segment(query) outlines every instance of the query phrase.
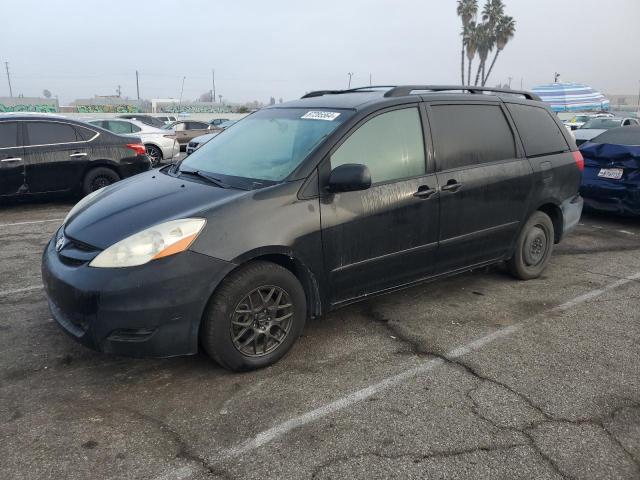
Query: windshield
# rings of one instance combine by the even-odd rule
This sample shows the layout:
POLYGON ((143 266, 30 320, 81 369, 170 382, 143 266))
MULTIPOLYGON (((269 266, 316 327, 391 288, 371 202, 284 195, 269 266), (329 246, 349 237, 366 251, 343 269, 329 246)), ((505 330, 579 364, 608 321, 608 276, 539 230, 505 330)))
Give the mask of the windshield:
POLYGON ((353 113, 346 110, 321 110, 272 108, 259 111, 247 117, 211 140, 184 160, 180 166, 180 170, 199 170, 215 175, 223 175, 270 181, 281 181, 289 175, 325 137, 331 133, 353 113))
POLYGON ((619 119, 603 118, 592 118, 585 123, 581 128, 584 129, 608 129, 618 127, 620 126, 621 122, 619 119))

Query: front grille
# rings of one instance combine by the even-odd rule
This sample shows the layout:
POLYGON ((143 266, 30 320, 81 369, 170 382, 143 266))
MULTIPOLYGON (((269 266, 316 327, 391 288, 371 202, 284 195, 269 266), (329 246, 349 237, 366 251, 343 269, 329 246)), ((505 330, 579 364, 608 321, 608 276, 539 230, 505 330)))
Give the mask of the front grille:
POLYGON ((101 250, 88 244, 77 240, 70 237, 66 237, 66 242, 63 248, 57 253, 61 261, 67 265, 72 266, 78 266, 90 261, 98 255, 101 250))

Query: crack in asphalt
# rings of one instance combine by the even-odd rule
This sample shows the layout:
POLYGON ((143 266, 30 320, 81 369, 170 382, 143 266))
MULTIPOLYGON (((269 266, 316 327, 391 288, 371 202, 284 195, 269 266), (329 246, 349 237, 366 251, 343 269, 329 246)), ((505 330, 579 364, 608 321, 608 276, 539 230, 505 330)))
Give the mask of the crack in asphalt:
POLYGON ((167 434, 177 446, 178 450, 175 457, 197 464, 205 471, 207 475, 211 475, 228 480, 236 479, 229 471, 222 468, 211 463, 194 451, 187 441, 174 429, 162 420, 147 414, 128 408, 124 411, 133 415, 139 419, 145 421, 154 425, 162 432, 167 434))
POLYGON ((477 379, 480 383, 469 390, 466 394, 467 398, 472 402, 471 412, 479 418, 489 423, 500 430, 518 431, 528 439, 528 444, 544 459, 557 474, 566 479, 574 479, 571 475, 562 471, 556 461, 543 452, 533 437, 532 430, 546 423, 566 423, 574 425, 586 424, 599 427, 632 463, 640 475, 640 462, 605 425, 605 421, 615 418, 618 412, 626 408, 639 408, 640 404, 632 402, 618 407, 608 414, 600 417, 572 419, 555 416, 533 401, 530 397, 507 384, 479 372, 478 368, 456 358, 451 358, 441 353, 429 349, 424 346, 416 339, 412 338, 403 331, 399 323, 386 317, 380 312, 375 310, 370 301, 363 305, 363 314, 375 322, 384 326, 395 338, 408 347, 412 355, 434 357, 453 366, 477 379), (478 389, 481 382, 488 382, 506 390, 520 399, 529 407, 543 416, 544 420, 531 422, 527 428, 505 427, 482 415, 478 410, 479 406, 470 394, 478 389))
POLYGON ((333 465, 355 459, 359 459, 369 457, 374 457, 387 460, 395 460, 405 458, 413 458, 413 463, 420 463, 432 459, 450 458, 458 456, 482 452, 507 451, 515 448, 529 446, 526 444, 514 444, 506 446, 482 445, 468 449, 435 451, 427 454, 402 453, 394 454, 386 454, 374 451, 345 455, 333 458, 316 466, 312 472, 311 478, 317 478, 321 471, 327 469, 333 465))

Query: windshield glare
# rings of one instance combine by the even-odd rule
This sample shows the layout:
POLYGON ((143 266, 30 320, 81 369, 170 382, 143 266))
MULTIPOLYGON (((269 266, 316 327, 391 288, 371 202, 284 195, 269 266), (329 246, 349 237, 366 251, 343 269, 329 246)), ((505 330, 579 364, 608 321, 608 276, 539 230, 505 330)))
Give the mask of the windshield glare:
POLYGON ((620 126, 621 122, 619 119, 603 118, 592 118, 585 123, 581 128, 586 129, 607 129, 614 128, 620 126))
POLYGON ((189 170, 199 170, 215 175, 223 175, 270 181, 282 181, 334 130, 351 115, 351 111, 332 109, 333 110, 289 109, 272 108, 259 111, 245 118, 212 139, 184 160, 180 167, 189 170))

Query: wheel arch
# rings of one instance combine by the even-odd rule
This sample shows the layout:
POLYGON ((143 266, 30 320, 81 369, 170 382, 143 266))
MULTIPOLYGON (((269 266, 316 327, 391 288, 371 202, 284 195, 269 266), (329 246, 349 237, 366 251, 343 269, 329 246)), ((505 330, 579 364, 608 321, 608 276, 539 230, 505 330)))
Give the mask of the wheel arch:
POLYGON ((293 273, 300 282, 305 292, 307 300, 307 312, 309 317, 320 317, 323 311, 323 305, 319 282, 317 276, 306 263, 297 256, 290 248, 278 246, 260 248, 246 253, 233 260, 233 263, 238 266, 231 271, 234 271, 250 262, 257 261, 267 261, 279 265, 293 273))
POLYGON ((554 227, 554 243, 559 243, 562 237, 563 230, 564 226, 563 214, 559 203, 553 200, 549 200, 541 203, 534 211, 540 211, 548 215, 550 218, 554 227))

